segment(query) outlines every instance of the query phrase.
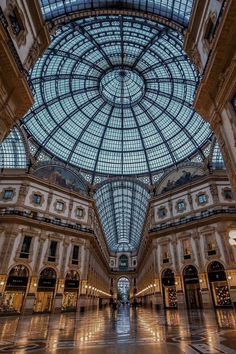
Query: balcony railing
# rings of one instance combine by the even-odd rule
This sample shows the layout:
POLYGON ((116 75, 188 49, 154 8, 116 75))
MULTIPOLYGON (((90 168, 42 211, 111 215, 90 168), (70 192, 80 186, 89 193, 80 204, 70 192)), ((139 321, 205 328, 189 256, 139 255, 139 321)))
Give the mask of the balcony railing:
POLYGON ((213 216, 220 215, 225 215, 223 214, 232 215, 236 215, 236 208, 232 208, 228 209, 223 209, 211 210, 204 212, 204 214, 192 216, 179 221, 163 224, 162 224, 150 229, 148 232, 151 233, 167 229, 173 227, 175 227, 187 224, 191 222, 192 222, 208 218, 213 216))
POLYGON ((93 234, 94 236, 94 232, 93 230, 89 228, 83 227, 77 224, 72 224, 53 219, 47 217, 39 216, 35 213, 33 213, 26 211, 22 211, 14 209, 3 209, 5 210, 0 210, 0 216, 12 216, 10 215, 19 216, 26 218, 36 220, 40 222, 52 224, 60 227, 73 229, 75 230, 93 234))

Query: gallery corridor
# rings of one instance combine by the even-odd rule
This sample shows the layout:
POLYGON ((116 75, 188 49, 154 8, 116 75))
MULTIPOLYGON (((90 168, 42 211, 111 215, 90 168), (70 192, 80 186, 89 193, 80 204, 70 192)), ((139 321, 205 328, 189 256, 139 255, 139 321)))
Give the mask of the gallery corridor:
POLYGON ((128 353, 169 354, 220 353, 236 353, 236 314, 234 310, 208 310, 191 312, 172 310, 164 312, 140 308, 134 309, 122 305, 117 311, 113 311, 108 308, 102 310, 86 312, 82 314, 70 313, 64 314, 5 317, 0 318, 0 352, 21 353, 76 353, 117 354, 128 353))

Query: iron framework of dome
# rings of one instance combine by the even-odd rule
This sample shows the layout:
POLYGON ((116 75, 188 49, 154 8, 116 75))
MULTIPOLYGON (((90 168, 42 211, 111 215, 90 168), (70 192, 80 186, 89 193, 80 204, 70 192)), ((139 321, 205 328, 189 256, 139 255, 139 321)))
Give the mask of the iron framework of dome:
POLYGON ((115 180, 109 183, 106 183, 98 189, 94 196, 99 214, 110 250, 114 252, 131 252, 137 249, 139 243, 143 225, 147 209, 149 197, 149 191, 145 186, 137 182, 126 180, 115 180))
POLYGON ((22 169, 26 169, 28 165, 28 158, 22 137, 17 127, 14 127, 6 138, 2 144, 0 144, 0 168, 3 169, 12 169, 17 168, 22 169))
POLYGON ((196 153, 208 140, 211 135, 210 128, 192 108, 192 103, 198 81, 198 76, 182 50, 182 36, 175 31, 159 23, 133 17, 108 15, 82 19, 62 26, 53 37, 52 43, 45 54, 36 64, 31 73, 31 80, 34 88, 36 103, 24 119, 23 124, 27 131, 38 143, 44 149, 67 163, 94 174, 115 175, 142 175, 149 174, 178 163, 196 153))
POLYGON ((147 14, 157 15, 171 21, 179 24, 184 27, 187 27, 192 10, 194 0, 118 0, 65 0, 40 0, 42 10, 45 20, 50 21, 67 16, 74 15, 84 11, 109 10, 134 10, 137 14, 137 11, 142 13, 142 15, 147 14))

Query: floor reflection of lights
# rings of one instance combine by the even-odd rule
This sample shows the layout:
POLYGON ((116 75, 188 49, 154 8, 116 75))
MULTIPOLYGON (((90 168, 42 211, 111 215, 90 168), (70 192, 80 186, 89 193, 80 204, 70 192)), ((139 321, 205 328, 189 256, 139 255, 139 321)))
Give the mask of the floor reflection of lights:
POLYGON ((78 313, 6 317, 0 317, 0 352, 21 353, 31 352, 44 353, 77 353, 90 354, 147 353, 153 354, 212 353, 216 354, 221 353, 236 354, 236 314, 234 310, 215 310, 193 311, 189 312, 177 310, 163 311, 156 311, 149 309, 137 308, 136 310, 122 305, 116 312, 108 308, 100 311, 90 311, 82 314, 78 313))

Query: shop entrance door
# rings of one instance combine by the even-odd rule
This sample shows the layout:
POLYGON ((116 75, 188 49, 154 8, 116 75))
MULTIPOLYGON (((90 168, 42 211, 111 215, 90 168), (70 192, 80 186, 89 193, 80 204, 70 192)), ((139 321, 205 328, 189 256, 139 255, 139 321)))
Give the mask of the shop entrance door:
POLYGON ((187 266, 184 270, 183 275, 185 291, 186 300, 187 308, 190 309, 201 309, 202 307, 202 300, 199 281, 198 273, 197 269, 194 266, 190 265, 192 266, 187 266))
POLYGON ((47 312, 51 312, 52 308, 53 298, 54 293, 51 291, 38 291, 37 293, 35 306, 34 311, 36 312, 40 312, 44 313, 47 312))

